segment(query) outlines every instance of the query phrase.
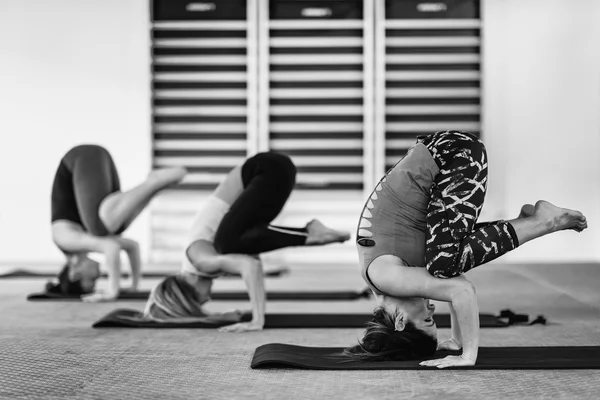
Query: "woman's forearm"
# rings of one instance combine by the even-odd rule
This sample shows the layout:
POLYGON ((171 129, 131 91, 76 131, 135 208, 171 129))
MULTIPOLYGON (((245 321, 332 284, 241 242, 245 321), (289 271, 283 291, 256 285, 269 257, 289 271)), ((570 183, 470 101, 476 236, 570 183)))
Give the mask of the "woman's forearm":
POLYGON ((141 259, 139 249, 136 245, 134 248, 130 249, 126 252, 128 256, 130 263, 132 278, 132 289, 137 290, 139 286, 140 279, 141 273, 141 259))
POLYGON ((122 237, 115 237, 115 239, 120 245, 122 250, 126 252, 130 265, 132 278, 132 289, 135 290, 138 288, 141 275, 141 259, 139 247, 139 244, 134 240, 122 237))
POLYGON ((108 271, 108 280, 109 286, 108 293, 113 296, 118 296, 120 287, 120 280, 121 270, 120 266, 121 262, 120 257, 120 253, 121 247, 117 242, 113 244, 109 244, 105 246, 104 253, 106 262, 106 266, 108 271))
MULTIPOLYGON (((239 273, 242 277, 247 287, 251 305, 252 319, 250 322, 241 322, 228 326, 220 328, 219 331, 224 332, 239 332, 259 330, 264 327, 265 319, 266 297, 262 264, 260 260, 247 255, 235 254, 231 254, 208 257, 196 257, 198 252, 194 253, 195 248, 191 247, 188 250, 188 257, 194 266, 203 272, 216 273, 239 273)), ((240 316, 240 312, 235 312, 234 315, 239 321, 240 316)))
POLYGON ((451 320, 451 332, 452 338, 456 340, 459 344, 462 344, 462 340, 461 335, 460 328, 457 317, 456 311, 453 306, 452 303, 449 303, 450 312, 451 320))
POLYGON ((251 260, 245 268, 242 268, 240 272, 247 286, 250 300, 253 318, 252 321, 259 324, 263 325, 265 320, 266 296, 264 285, 264 279, 262 265, 260 261, 256 260, 251 260))
MULTIPOLYGON (((476 295, 474 289, 463 289, 454 296, 451 303, 456 315, 456 320, 461 338, 463 350, 463 355, 471 360, 476 361, 478 355, 479 339, 479 315, 476 295)), ((454 334, 454 326, 453 331, 454 334)))

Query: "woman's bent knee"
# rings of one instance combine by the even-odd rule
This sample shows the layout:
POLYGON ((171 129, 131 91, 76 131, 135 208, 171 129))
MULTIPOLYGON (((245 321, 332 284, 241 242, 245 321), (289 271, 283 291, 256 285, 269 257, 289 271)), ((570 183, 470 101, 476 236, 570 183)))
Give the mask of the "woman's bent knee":
POLYGON ((461 275, 462 272, 456 268, 454 263, 447 263, 443 264, 439 264, 427 265, 427 268, 426 268, 430 275, 437 278, 446 279, 453 278, 457 276, 461 275))
POLYGON ((258 166, 260 175, 270 180, 277 182, 277 187, 286 188, 291 191, 296 181, 296 176, 297 170, 291 159, 286 155, 275 152, 267 152, 265 153, 260 153, 254 156, 258 166))
POLYGON ((284 154, 276 152, 268 152, 260 153, 255 156, 258 161, 264 166, 268 168, 273 171, 285 173, 289 175, 295 175, 296 172, 296 168, 292 161, 290 157, 284 154))
POLYGON ((107 149, 99 145, 91 144, 85 144, 83 145, 79 145, 72 148, 68 153, 76 153, 81 156, 90 157, 90 156, 95 157, 102 156, 100 157, 111 156, 107 149))

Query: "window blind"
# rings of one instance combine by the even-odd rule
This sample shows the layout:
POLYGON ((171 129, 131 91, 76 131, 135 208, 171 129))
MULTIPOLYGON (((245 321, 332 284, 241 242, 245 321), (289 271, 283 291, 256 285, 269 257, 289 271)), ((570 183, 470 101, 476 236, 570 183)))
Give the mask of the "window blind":
POLYGON ((388 0, 384 2, 378 2, 376 29, 377 52, 376 73, 378 77, 376 91, 376 109, 380 110, 379 131, 383 133, 384 143, 377 146, 378 172, 389 168, 399 160, 414 143, 417 136, 450 129, 463 130, 479 135, 481 130, 480 117, 480 21, 479 2, 472 0, 448 0, 432 2, 409 0, 388 0))

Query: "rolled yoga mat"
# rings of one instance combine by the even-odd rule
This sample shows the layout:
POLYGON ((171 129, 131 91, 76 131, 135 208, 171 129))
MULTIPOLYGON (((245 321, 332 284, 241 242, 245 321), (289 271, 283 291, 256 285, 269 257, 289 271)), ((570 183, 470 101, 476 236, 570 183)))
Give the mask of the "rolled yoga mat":
MULTIPOLYGON (((600 369, 600 346, 583 346, 569 347, 561 346, 559 347, 480 347, 477 361, 475 366, 467 367, 455 367, 451 369, 600 369)), ((419 362, 426 360, 373 362, 347 361, 341 354, 344 348, 314 347, 307 347, 274 343, 260 346, 256 349, 250 367, 254 369, 277 368, 286 368, 328 370, 388 370, 393 369, 402 370, 425 369, 433 370, 437 368, 420 366, 419 362)), ((439 351, 434 356, 425 359, 441 358, 452 354, 457 355, 461 352, 439 351)))
MULTIPOLYGON (((372 314, 266 314, 265 321, 265 328, 362 328, 372 318, 372 314)), ((110 313, 93 324, 93 328, 215 328, 237 322, 236 320, 216 321, 213 317, 191 322, 157 322, 144 319, 140 311, 128 309, 117 309, 110 313)), ((480 314, 480 324, 481 328, 492 327, 507 327, 507 323, 490 314, 480 314)), ((438 327, 450 327, 450 314, 435 314, 434 318, 438 327)), ((251 314, 245 314, 241 320, 246 321, 251 319, 251 314)))
MULTIPOLYGON (((355 300, 363 298, 368 298, 370 295, 370 290, 366 288, 362 290, 352 291, 309 292, 297 291, 275 291, 267 292, 267 300, 284 300, 288 301, 303 300, 317 300, 321 301, 332 300, 355 300)), ((41 292, 31 294, 27 296, 27 300, 32 301, 81 301, 80 295, 66 295, 54 293, 41 292)), ((211 300, 249 300, 248 293, 240 291, 219 291, 211 293, 211 300)), ((149 296, 150 291, 140 291, 142 292, 121 293, 118 298, 120 300, 147 300, 149 296)))
MULTIPOLYGON (((0 279, 19 278, 53 278, 57 276, 58 270, 54 272, 40 271, 16 268, 17 269, 4 270, 0 271, 0 279)), ((266 268, 264 272, 264 276, 269 277, 280 277, 290 272, 290 268, 285 266, 279 266, 281 267, 266 268)), ((163 278, 173 274, 172 270, 171 272, 147 272, 142 274, 142 278, 163 278)), ((242 276, 239 274, 225 274, 220 277, 233 277, 238 278, 242 276)), ((127 273, 123 273, 120 277, 127 278, 131 275, 127 273)), ((104 273, 100 277, 106 278, 108 274, 104 273)))

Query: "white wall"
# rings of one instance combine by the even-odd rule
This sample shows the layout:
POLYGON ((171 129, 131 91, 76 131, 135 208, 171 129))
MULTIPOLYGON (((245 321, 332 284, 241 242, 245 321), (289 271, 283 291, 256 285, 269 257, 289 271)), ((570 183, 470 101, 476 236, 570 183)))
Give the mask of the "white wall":
MULTIPOLYGON (((119 169, 123 188, 129 187, 144 179, 150 167, 150 117, 149 16, 147 0, 0 0, 0 124, 2 143, 0 150, 0 262, 54 262, 62 258, 50 240, 50 192, 54 173, 62 156, 70 147, 82 143, 95 143, 105 146, 112 154, 119 169)), ((128 231, 130 236, 140 239, 143 249, 148 245, 148 216, 143 214, 128 231)))
POLYGON ((560 206, 578 209, 586 214, 590 228, 584 233, 565 232, 555 234, 529 243, 504 258, 508 261, 599 261, 600 253, 600 139, 600 4, 597 0, 483 0, 484 37, 484 132, 490 158, 490 174, 489 201, 485 211, 488 216, 499 218, 515 216, 523 203, 546 199, 560 206))

